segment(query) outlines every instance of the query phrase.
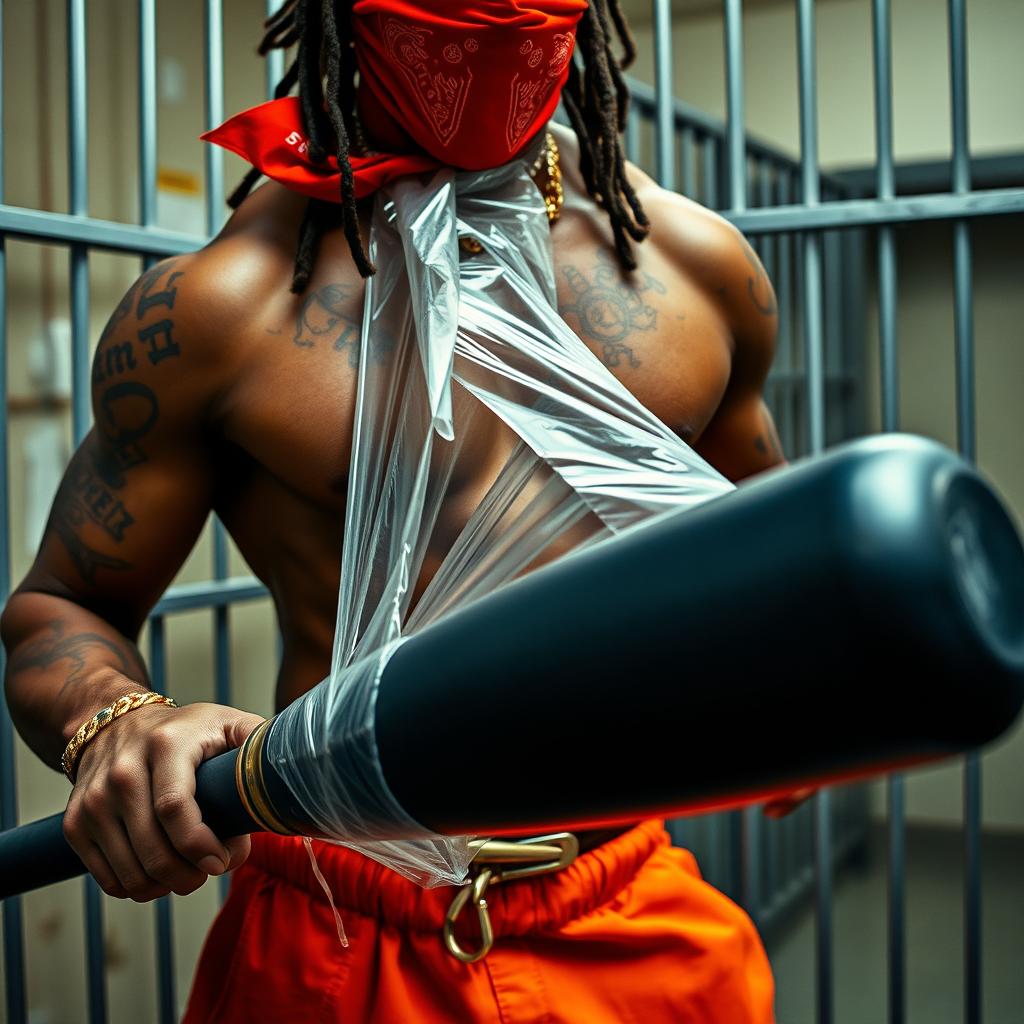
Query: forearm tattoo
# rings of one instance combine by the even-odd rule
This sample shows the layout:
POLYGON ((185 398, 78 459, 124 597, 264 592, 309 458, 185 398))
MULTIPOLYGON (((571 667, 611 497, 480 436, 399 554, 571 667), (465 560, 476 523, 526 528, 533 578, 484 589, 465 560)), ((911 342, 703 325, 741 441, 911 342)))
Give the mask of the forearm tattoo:
POLYGON ((106 665, 147 686, 149 681, 145 666, 135 645, 126 640, 118 641, 94 632, 70 632, 65 620, 58 618, 47 624, 48 634, 34 639, 17 647, 8 664, 8 674, 12 675, 31 670, 47 671, 60 664, 66 664, 66 675, 56 699, 70 686, 83 682, 91 668, 106 665))

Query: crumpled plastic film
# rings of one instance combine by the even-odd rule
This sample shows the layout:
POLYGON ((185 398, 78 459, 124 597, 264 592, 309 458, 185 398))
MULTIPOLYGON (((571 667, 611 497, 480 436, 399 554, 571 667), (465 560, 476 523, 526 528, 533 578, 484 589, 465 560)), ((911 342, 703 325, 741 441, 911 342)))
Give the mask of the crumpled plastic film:
POLYGON ((377 194, 369 248, 379 273, 367 281, 335 640, 330 677, 279 714, 267 738, 267 755, 321 832, 426 886, 462 882, 471 858, 467 837, 435 836, 408 816, 389 791, 376 754, 373 713, 380 677, 396 648, 411 634, 542 563, 603 541, 666 510, 699 505, 733 486, 640 403, 565 324, 557 310, 550 232, 542 197, 527 173, 533 152, 503 167, 480 172, 437 171, 429 179, 403 178, 377 194), (461 453, 484 409, 502 421, 513 439, 506 462, 453 544, 433 537, 461 453), (426 560, 440 545, 447 551, 422 594, 416 591, 426 560), (459 236, 476 238, 484 249, 472 254, 460 249, 459 236))

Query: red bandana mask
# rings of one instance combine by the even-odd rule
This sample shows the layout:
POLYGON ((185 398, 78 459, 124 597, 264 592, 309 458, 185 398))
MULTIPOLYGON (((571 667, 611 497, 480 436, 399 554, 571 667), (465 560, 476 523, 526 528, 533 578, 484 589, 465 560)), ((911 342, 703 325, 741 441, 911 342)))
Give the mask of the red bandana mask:
MULTIPOLYGON (((388 137, 398 130, 413 141, 418 151, 351 157, 357 198, 366 197, 394 178, 444 166, 473 170, 498 166, 515 157, 552 116, 569 70, 577 23, 588 0, 357 0, 353 5, 353 34, 360 76, 361 106, 369 135, 388 137)), ((202 137, 236 153, 267 176, 299 192, 328 201, 339 201, 339 170, 334 156, 317 165, 308 156, 298 99, 288 97, 244 111, 202 137)))

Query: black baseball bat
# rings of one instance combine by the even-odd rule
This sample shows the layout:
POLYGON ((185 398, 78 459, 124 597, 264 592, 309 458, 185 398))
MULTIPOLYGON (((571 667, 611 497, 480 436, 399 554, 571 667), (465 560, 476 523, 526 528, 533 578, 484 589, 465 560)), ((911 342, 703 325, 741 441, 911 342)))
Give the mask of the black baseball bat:
MULTIPOLYGON (((1024 699, 1024 550, 1014 524, 994 491, 967 463, 933 442, 901 435, 887 435, 852 443, 758 479, 697 509, 667 516, 530 574, 412 636, 393 656, 381 678, 375 721, 378 754, 388 787, 411 818, 436 833, 492 835, 620 822, 748 801, 786 788, 878 772, 971 749, 995 738, 1012 723, 1024 699)), ((65 878, 84 870, 62 839, 58 816, 0 834, 0 898, 65 878)), ((237 789, 234 750, 200 766, 196 791, 205 818, 222 837, 255 829, 237 789)), ((263 797, 279 819, 314 835, 317 829, 264 757, 263 797)), ((396 837, 394 825, 380 821, 380 836, 396 837)))

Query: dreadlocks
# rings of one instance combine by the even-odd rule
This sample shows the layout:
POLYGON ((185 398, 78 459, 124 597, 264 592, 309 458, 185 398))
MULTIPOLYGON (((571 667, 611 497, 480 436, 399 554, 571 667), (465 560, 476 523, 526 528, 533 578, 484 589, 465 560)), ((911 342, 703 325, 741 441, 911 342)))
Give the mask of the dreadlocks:
MULTIPOLYGON (((310 199, 301 225, 291 291, 301 293, 307 288, 323 232, 340 224, 359 272, 364 278, 375 273, 360 233, 350 155, 352 139, 356 137, 356 62, 350 31, 352 0, 288 0, 265 23, 265 33, 257 51, 262 55, 297 44, 296 57, 275 90, 275 99, 285 96, 297 85, 310 158, 319 163, 332 151, 337 157, 340 173, 340 205, 310 199), (323 86, 322 69, 326 70, 326 94, 323 86)), ((630 271, 637 266, 631 242, 644 240, 650 224, 626 175, 621 136, 626 124, 629 94, 622 72, 635 59, 636 49, 618 0, 591 0, 577 28, 577 48, 561 98, 580 145, 580 169, 589 194, 608 214, 620 263, 630 271), (612 50, 612 37, 617 38, 624 53, 617 59, 612 50)), ((239 206, 261 176, 254 168, 247 173, 228 201, 232 208, 239 206)))

